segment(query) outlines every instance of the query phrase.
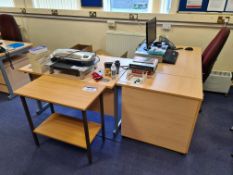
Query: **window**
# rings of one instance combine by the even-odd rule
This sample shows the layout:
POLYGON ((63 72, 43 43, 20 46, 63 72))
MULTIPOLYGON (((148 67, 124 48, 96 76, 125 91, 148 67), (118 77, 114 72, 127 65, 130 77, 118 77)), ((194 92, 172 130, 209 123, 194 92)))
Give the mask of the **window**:
POLYGON ((77 1, 78 0, 33 0, 33 7, 35 8, 39 8, 56 9, 76 9, 78 8, 77 1))
POLYGON ((7 1, 0 1, 0 7, 14 7, 15 5, 14 4, 14 0, 9 0, 7 1))
POLYGON ((172 0, 161 0, 161 7, 160 12, 163 13, 169 13, 171 8, 171 4, 172 0))
POLYGON ((148 10, 149 0, 110 0, 110 7, 111 11, 116 12, 137 12, 135 13, 142 12, 148 12, 148 10))

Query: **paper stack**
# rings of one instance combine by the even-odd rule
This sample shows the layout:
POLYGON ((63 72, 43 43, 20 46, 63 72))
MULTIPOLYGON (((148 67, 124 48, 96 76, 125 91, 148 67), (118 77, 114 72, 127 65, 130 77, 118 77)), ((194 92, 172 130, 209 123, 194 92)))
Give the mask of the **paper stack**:
POLYGON ((47 47, 45 46, 36 46, 38 47, 31 48, 29 51, 28 58, 29 56, 29 61, 31 65, 33 71, 37 73, 43 73, 47 71, 48 71, 48 66, 46 66, 47 61, 48 63, 49 58, 49 54, 50 54, 47 47))

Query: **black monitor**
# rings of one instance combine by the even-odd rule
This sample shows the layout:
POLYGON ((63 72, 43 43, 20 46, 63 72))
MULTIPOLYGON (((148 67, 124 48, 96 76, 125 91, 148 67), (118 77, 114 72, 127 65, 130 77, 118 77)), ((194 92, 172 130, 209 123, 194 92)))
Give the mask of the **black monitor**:
POLYGON ((151 46, 156 39, 156 18, 154 18, 146 22, 146 41, 147 49, 150 49, 151 46))

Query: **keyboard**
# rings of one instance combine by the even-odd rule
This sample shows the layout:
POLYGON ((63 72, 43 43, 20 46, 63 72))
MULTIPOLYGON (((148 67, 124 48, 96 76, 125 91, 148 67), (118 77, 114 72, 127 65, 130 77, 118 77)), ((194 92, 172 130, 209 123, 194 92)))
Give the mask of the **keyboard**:
POLYGON ((167 49, 167 50, 164 55, 163 58, 163 63, 171 64, 175 64, 178 56, 178 52, 175 51, 170 49, 167 49))

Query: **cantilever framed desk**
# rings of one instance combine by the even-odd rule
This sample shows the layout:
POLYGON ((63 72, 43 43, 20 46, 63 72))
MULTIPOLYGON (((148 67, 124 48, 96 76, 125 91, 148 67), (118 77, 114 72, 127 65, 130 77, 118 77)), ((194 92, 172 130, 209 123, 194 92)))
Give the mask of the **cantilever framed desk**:
MULTIPOLYGON (((5 53, 0 53, 0 67, 3 78, 5 83, 7 87, 7 89, 9 93, 9 97, 10 99, 14 97, 13 89, 12 87, 6 71, 5 68, 3 61, 4 62, 5 59, 6 60, 7 57, 5 53)), ((23 42, 24 46, 17 48, 13 50, 9 51, 9 56, 11 57, 16 56, 20 54, 22 54, 28 51, 28 50, 32 45, 32 43, 27 43, 23 42)), ((14 41, 0 40, 3 41, 4 45, 8 45, 16 42, 14 41)))

